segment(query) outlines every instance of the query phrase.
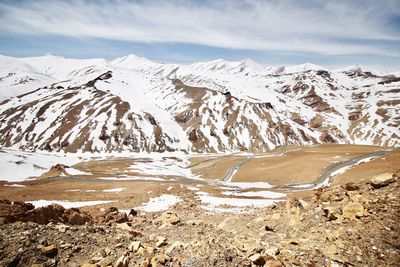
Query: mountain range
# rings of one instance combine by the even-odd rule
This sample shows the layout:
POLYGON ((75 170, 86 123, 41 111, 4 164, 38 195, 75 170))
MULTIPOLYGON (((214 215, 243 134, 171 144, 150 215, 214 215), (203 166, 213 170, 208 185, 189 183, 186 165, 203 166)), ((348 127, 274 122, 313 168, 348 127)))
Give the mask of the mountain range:
POLYGON ((396 147, 400 145, 400 73, 379 72, 359 65, 333 70, 309 63, 293 66, 265 67, 249 59, 241 61, 230 61, 219 59, 206 62, 197 62, 189 65, 157 63, 142 57, 130 55, 110 61, 102 59, 69 59, 52 55, 46 55, 41 57, 19 58, 0 56, 0 146, 19 149, 76 152, 158 152, 171 151, 194 152, 266 152, 279 146, 294 145, 311 145, 324 143, 361 144, 396 147))

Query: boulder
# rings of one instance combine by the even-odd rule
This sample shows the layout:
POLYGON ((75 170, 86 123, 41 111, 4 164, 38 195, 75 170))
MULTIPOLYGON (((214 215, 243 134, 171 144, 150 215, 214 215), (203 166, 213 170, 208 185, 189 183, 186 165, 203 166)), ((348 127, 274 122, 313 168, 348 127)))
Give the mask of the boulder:
POLYGON ((0 220, 2 224, 7 223, 12 223, 16 221, 24 221, 25 219, 25 213, 35 208, 34 207, 31 203, 17 202, 12 203, 8 200, 3 199, 5 200, 0 200, 0 220))
POLYGON ((27 203, 20 201, 16 201, 18 202, 14 202, 13 205, 16 206, 17 206, 26 211, 33 210, 35 208, 33 204, 29 203, 27 203))
POLYGON ((176 213, 168 211, 168 212, 163 213, 160 218, 163 224, 170 224, 175 225, 179 223, 180 221, 180 219, 176 213))
POLYGON ((73 208, 65 210, 63 218, 64 218, 64 221, 70 224, 75 225, 83 225, 88 222, 92 222, 92 217, 87 214, 80 211, 80 210, 76 208, 73 208))
POLYGON ((31 210, 26 213, 26 220, 38 223, 39 224, 46 224, 50 222, 63 222, 63 214, 65 209, 60 205, 56 204, 52 204, 50 205, 31 210))
POLYGON ((384 187, 395 181, 395 175, 394 175, 391 173, 384 173, 374 176, 370 181, 370 183, 374 189, 378 189, 379 188, 384 187))
POLYGON ((115 207, 109 207, 104 213, 104 221, 107 222, 111 222, 120 223, 129 222, 128 217, 125 212, 119 212, 119 210, 115 207))
POLYGON ((365 210, 362 204, 361 204, 357 202, 350 202, 344 206, 343 209, 343 217, 346 218, 352 219, 355 218, 359 218, 363 216, 365 216, 365 210))

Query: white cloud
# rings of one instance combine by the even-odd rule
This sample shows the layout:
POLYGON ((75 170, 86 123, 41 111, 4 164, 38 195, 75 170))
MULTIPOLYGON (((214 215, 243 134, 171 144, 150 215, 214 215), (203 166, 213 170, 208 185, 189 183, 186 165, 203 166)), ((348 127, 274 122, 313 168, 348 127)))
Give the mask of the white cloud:
POLYGON ((38 1, 23 1, 19 4, 8 2, 0 4, 0 30, 14 33, 31 34, 50 34, 81 37, 97 37, 116 40, 124 40, 138 42, 180 42, 239 49, 293 51, 327 54, 355 54, 392 55, 399 56, 399 50, 387 49, 378 43, 384 41, 400 41, 399 33, 386 27, 386 18, 390 15, 398 15, 400 8, 399 1, 392 0, 372 1, 298 1, 294 0, 272 1, 249 0, 245 1, 212 1, 208 4, 197 4, 186 1, 88 1, 81 0, 65 1, 36 0, 38 1), (377 40, 373 43, 366 41, 361 41, 366 39, 377 40))

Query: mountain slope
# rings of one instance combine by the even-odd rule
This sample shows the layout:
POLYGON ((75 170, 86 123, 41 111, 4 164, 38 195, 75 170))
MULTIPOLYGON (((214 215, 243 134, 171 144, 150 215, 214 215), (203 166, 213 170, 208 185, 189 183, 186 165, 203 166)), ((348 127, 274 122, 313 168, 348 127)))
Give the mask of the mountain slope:
POLYGON ((20 89, 12 92, 6 83, 9 78, 0 80, 0 90, 4 96, 0 106, 0 145, 7 147, 74 152, 81 151, 99 152, 126 151, 164 151, 207 152, 242 151, 262 152, 284 145, 310 145, 320 143, 345 143, 390 146, 400 146, 400 79, 392 75, 384 75, 359 67, 351 67, 336 71, 330 71, 314 64, 306 64, 284 68, 266 68, 250 60, 235 62, 220 60, 183 65, 155 63, 147 59, 131 55, 108 62, 102 59, 88 60, 73 60, 48 55, 43 57, 19 59, 2 57, 0 61, 7 61, 10 68, 3 64, 2 75, 10 73, 35 77, 34 84, 17 83, 20 89))

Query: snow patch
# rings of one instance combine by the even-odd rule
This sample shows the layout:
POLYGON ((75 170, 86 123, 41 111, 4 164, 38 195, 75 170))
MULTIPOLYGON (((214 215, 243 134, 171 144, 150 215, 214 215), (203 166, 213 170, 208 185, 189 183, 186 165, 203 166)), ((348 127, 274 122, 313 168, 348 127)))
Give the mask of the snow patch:
POLYGON ((36 201, 29 201, 26 203, 30 203, 32 204, 37 208, 50 205, 53 204, 57 204, 62 206, 65 208, 78 208, 86 206, 90 206, 104 204, 113 202, 115 201, 79 201, 75 202, 69 201, 47 200, 38 200, 36 201))
POLYGON ((121 192, 127 188, 112 188, 114 189, 109 189, 101 190, 104 192, 121 192))
POLYGON ((281 198, 286 197, 286 194, 282 193, 275 192, 269 191, 252 191, 246 192, 228 191, 223 191, 225 192, 221 192, 221 194, 230 196, 249 197, 258 197, 270 199, 273 198, 281 198))
POLYGON ((0 153, 0 180, 11 182, 18 182, 27 180, 41 175, 48 170, 53 166, 57 164, 70 165, 77 164, 80 160, 77 155, 67 154, 47 154, 43 152, 34 152, 36 153, 7 149, 2 149, 4 153, 0 153))
POLYGON ((102 180, 117 181, 158 181, 163 182, 161 181, 166 181, 165 179, 156 177, 123 177, 119 178, 115 177, 104 177, 100 178, 97 178, 102 180))
POLYGON ((12 187, 27 187, 25 185, 19 184, 6 184, 3 186, 12 187))
POLYGON ((66 172, 70 175, 91 175, 90 173, 84 172, 74 168, 70 167, 71 168, 66 168, 66 172))
POLYGON ((154 212, 165 211, 167 210, 178 203, 182 200, 180 197, 174 195, 164 194, 158 197, 150 198, 150 200, 137 208, 139 210, 141 210, 145 212, 154 212))
POLYGON ((209 211, 223 211, 220 209, 226 208, 226 206, 236 208, 261 208, 273 205, 274 204, 283 200, 269 199, 254 199, 238 198, 234 198, 218 197, 212 196, 205 192, 196 192, 197 197, 196 198, 200 200, 203 205, 203 208, 209 211))

